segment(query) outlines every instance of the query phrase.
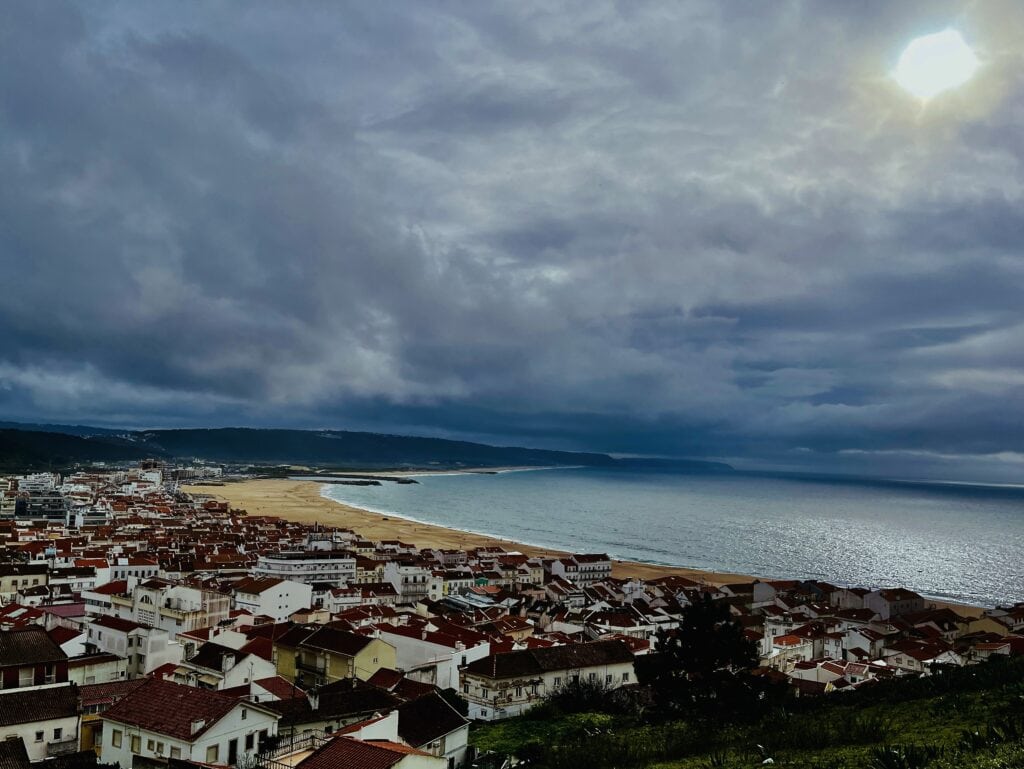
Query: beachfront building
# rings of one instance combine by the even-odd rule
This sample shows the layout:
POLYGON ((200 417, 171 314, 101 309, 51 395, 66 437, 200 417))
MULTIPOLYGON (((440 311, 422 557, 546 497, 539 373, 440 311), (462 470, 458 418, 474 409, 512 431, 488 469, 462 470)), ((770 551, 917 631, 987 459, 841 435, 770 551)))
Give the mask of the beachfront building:
POLYGON ((442 575, 436 574, 434 568, 429 564, 415 559, 389 560, 385 565, 383 575, 384 581, 391 582, 398 594, 400 604, 414 604, 423 599, 437 600, 442 596, 444 580, 442 575))
POLYGON ((881 619, 886 620, 898 616, 922 611, 925 607, 925 599, 916 592, 903 588, 875 590, 863 597, 863 607, 875 611, 881 619))
POLYGON ((496 720, 521 715, 546 696, 564 686, 580 682, 616 688, 635 682, 634 657, 628 645, 619 639, 494 654, 470 663, 463 669, 461 696, 468 701, 470 719, 496 720))
POLYGON ((356 557, 347 551, 299 550, 260 555, 254 570, 255 576, 293 581, 306 584, 323 583, 341 587, 356 581, 356 557))
POLYGON ((565 579, 580 587, 587 587, 593 584, 604 580, 611 576, 611 560, 607 554, 577 554, 553 560, 551 564, 551 571, 552 575, 565 579))

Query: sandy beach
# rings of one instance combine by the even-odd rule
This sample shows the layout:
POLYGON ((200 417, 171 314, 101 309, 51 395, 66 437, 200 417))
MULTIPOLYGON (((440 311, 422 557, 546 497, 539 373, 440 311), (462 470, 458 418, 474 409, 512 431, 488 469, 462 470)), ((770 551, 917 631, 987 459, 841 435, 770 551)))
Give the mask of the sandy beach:
MULTIPOLYGON (((302 523, 317 523, 348 528, 371 540, 399 540, 423 547, 458 549, 495 545, 533 555, 551 557, 566 555, 563 551, 521 544, 516 542, 383 515, 330 500, 320 495, 321 485, 314 481, 302 481, 287 479, 255 479, 215 486, 198 485, 181 487, 189 494, 207 494, 215 499, 226 500, 233 509, 244 509, 251 515, 271 515, 302 523)), ((753 581, 751 576, 613 560, 613 575, 617 577, 635 577, 647 579, 676 575, 713 584, 753 581)))
MULTIPOLYGON (((315 481, 284 479, 254 479, 217 485, 182 486, 183 490, 192 494, 203 494, 228 502, 233 509, 244 509, 251 515, 269 515, 304 523, 318 523, 352 529, 361 536, 375 541, 396 539, 422 547, 461 549, 494 545, 536 556, 555 557, 568 554, 564 551, 522 544, 512 541, 384 515, 334 501, 321 495, 321 484, 315 481)), ((754 576, 615 560, 612 571, 613 577, 635 577, 646 580, 675 575, 714 585, 754 581, 754 576)), ((981 608, 943 600, 929 599, 931 605, 950 608, 962 615, 978 615, 981 608)), ((395 475, 411 475, 395 471, 395 475)))

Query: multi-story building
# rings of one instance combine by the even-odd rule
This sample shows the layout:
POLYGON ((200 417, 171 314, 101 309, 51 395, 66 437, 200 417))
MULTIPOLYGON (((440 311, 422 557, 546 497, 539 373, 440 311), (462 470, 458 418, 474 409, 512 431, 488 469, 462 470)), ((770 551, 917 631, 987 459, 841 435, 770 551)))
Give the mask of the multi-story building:
POLYGON ((329 583, 334 586, 344 586, 354 582, 356 578, 356 557, 346 551, 311 550, 313 551, 290 551, 261 555, 253 572, 258 577, 268 577, 310 584, 317 583, 329 583))
POLYGON ((103 616, 94 620, 88 625, 86 647, 88 653, 107 653, 126 658, 128 675, 132 678, 145 675, 164 664, 180 662, 182 654, 182 645, 172 641, 167 631, 120 618, 103 616))
POLYGON ((309 583, 268 577, 261 578, 247 578, 233 584, 231 589, 234 595, 234 608, 248 611, 252 614, 268 616, 277 621, 285 620, 298 610, 313 607, 313 589, 309 583))
POLYGON ((470 663, 464 668, 462 676, 462 697, 468 701, 470 719, 493 720, 520 715, 550 693, 572 683, 584 682, 616 689, 635 680, 633 653, 622 640, 609 640, 589 643, 516 651, 491 655, 470 663))
POLYGON ((381 640, 327 626, 295 626, 273 641, 273 652, 278 674, 306 688, 322 685, 343 679, 354 679, 367 680, 380 668, 396 668, 396 648, 381 640))

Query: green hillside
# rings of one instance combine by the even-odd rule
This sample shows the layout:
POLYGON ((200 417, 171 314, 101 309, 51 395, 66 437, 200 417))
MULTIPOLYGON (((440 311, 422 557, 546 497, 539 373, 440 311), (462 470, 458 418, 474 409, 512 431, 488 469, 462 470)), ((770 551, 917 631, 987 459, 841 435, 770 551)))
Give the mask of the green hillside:
POLYGON ((691 723, 676 721, 659 724, 656 713, 626 712, 620 709, 574 713, 562 705, 543 705, 516 719, 472 726, 471 743, 499 758, 512 755, 528 760, 527 766, 548 769, 641 769, 705 769, 712 767, 735 769, 766 765, 810 769, 1017 769, 1024 767, 1024 658, 941 672, 931 677, 882 683, 855 692, 834 694, 820 699, 797 700, 753 724, 713 722, 691 723))

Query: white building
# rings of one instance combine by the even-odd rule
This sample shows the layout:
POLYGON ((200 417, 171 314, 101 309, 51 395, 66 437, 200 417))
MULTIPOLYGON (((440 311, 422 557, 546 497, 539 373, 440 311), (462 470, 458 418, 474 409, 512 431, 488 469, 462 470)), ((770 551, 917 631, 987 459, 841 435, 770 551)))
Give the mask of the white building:
POLYGON ((138 677, 146 674, 166 663, 176 663, 181 660, 182 646, 172 640, 166 631, 116 617, 98 617, 87 626, 87 647, 90 652, 103 652, 123 657, 127 660, 127 671, 130 678, 138 677))
POLYGON ((178 759, 231 766, 250 765, 259 751, 260 744, 277 734, 278 715, 263 705, 234 699, 207 690, 184 686, 158 679, 150 679, 102 714, 102 758, 104 763, 117 763, 124 769, 132 767, 136 756, 152 759, 178 759))
POLYGON ((350 553, 342 551, 295 551, 261 555, 253 572, 258 577, 270 577, 309 584, 321 582, 343 587, 356 581, 356 557, 350 553))
POLYGON ((455 636, 440 632, 428 626, 399 626, 382 624, 377 626, 377 636, 396 649, 396 669, 406 674, 410 679, 435 685, 442 689, 458 688, 460 684, 460 669, 470 663, 490 655, 490 642, 484 641, 474 644, 465 642, 455 636))
POLYGON ((66 683, 37 687, 30 690, 14 690, 0 692, 0 741, 10 737, 21 737, 31 761, 40 761, 44 759, 77 751, 79 734, 78 691, 76 686, 66 683))
POLYGON ((547 695, 564 686, 581 682, 615 688, 635 682, 634 659, 629 647, 619 640, 597 642, 517 651, 489 656, 468 664, 463 670, 461 696, 468 701, 470 719, 495 720, 520 715, 547 695))
POLYGON ((126 595, 97 596, 97 590, 85 595, 87 607, 91 605, 91 600, 98 597, 107 599, 111 605, 111 613, 118 617, 166 631, 173 639, 180 633, 216 625, 229 617, 232 598, 215 591, 175 584, 162 579, 151 579, 141 582, 135 582, 129 578, 127 582, 130 592, 126 595))
POLYGON ((270 577, 244 579, 234 584, 232 588, 234 599, 235 609, 248 610, 251 614, 268 616, 279 622, 285 620, 298 610, 312 608, 312 587, 307 583, 270 577))

